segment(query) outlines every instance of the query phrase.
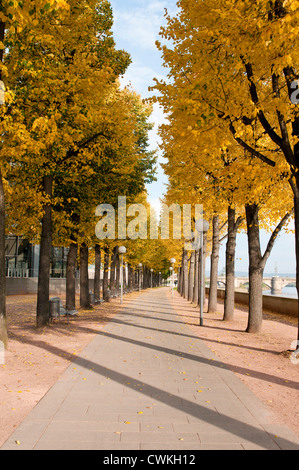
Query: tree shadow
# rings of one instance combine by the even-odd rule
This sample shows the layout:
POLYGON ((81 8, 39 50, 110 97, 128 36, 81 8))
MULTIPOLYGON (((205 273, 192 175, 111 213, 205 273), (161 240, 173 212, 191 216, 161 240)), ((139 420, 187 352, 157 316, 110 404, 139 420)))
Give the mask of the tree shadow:
MULTIPOLYGON (((253 443, 266 449, 273 449, 274 445, 283 448, 298 450, 298 445, 288 439, 280 437, 264 430, 253 425, 211 409, 175 394, 171 394, 171 396, 162 389, 146 383, 142 380, 142 391, 140 388, 140 378, 139 380, 106 367, 85 357, 85 358, 78 356, 73 360, 73 365, 80 367, 104 377, 109 377, 109 379, 124 386, 129 389, 134 390, 138 389, 140 393, 148 397, 152 398, 177 410, 207 423, 214 425, 223 430, 235 435, 239 438, 253 443)), ((152 348, 166 352, 170 354, 178 354, 178 352, 170 349, 149 345, 136 340, 132 340, 108 333, 102 333, 111 338, 130 342, 139 346, 152 348)), ((46 350, 60 357, 67 352, 63 349, 53 346, 41 340, 35 340, 32 345, 46 350)), ((205 362, 205 358, 201 359, 205 362)), ((213 366, 215 365, 213 360, 213 366)))
MULTIPOLYGON (((299 383, 292 381, 285 382, 279 377, 238 366, 226 364, 220 361, 213 359, 213 360, 187 352, 180 351, 159 345, 153 344, 136 339, 126 337, 91 328, 80 325, 80 330, 86 333, 94 335, 110 337, 111 338, 145 348, 175 356, 182 357, 202 364, 211 365, 214 367, 223 369, 224 368, 229 369, 233 368, 234 372, 246 376, 250 373, 250 376, 267 382, 278 384, 284 387, 299 390, 299 383)), ((129 323, 116 318, 111 318, 107 320, 109 322, 135 328, 147 330, 180 337, 184 336, 191 339, 201 341, 206 339, 199 336, 195 336, 181 333, 181 332, 172 331, 135 324, 129 323)), ((21 330, 18 334, 14 332, 14 339, 23 342, 31 343, 37 345, 37 341, 28 340, 21 330)), ((45 342, 44 343, 49 351, 50 351, 52 347, 55 352, 55 346, 52 346, 45 342)), ((235 346, 235 343, 225 343, 229 346, 235 346)), ((240 348, 249 349, 248 347, 239 345, 240 348)))

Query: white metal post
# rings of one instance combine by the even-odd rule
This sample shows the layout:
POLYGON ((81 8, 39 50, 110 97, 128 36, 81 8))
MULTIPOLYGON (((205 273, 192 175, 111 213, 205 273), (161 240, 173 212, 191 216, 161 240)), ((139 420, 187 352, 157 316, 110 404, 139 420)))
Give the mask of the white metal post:
POLYGON ((170 261, 172 265, 172 298, 174 295, 174 264, 176 263, 176 259, 172 258, 171 260, 170 258, 170 261))
POLYGON ((200 326, 203 326, 203 304, 204 304, 203 300, 204 292, 203 280, 204 276, 204 261, 203 242, 203 231, 200 232, 201 253, 201 257, 200 276, 200 326))
POLYGON ((123 302, 123 254, 121 254, 121 305, 123 302))

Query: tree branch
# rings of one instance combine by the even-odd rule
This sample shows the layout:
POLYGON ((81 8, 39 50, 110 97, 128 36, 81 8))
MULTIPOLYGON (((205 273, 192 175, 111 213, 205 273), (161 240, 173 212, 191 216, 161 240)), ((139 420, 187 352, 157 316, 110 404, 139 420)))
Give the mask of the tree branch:
POLYGON ((219 232, 221 232, 227 224, 228 222, 228 220, 226 220, 221 227, 220 226, 219 232))
POLYGON ((80 151, 81 150, 85 148, 91 143, 101 136, 105 136, 104 131, 103 133, 102 131, 95 134, 83 142, 80 143, 76 146, 79 147, 75 150, 68 150, 65 157, 59 161, 62 163, 73 157, 79 156, 78 155, 80 151))
POLYGON ((277 237, 287 222, 294 212, 294 208, 293 210, 285 215, 275 229, 272 234, 269 240, 267 247, 263 256, 261 260, 261 267, 264 268, 269 257, 277 237))
MULTIPOLYGON (((5 23, 1 21, 0 24, 0 41, 3 42, 4 42, 5 32, 5 23)), ((3 62, 4 49, 0 49, 0 62, 3 62)), ((0 81, 2 78, 2 74, 0 70, 0 81)))
MULTIPOLYGON (((283 142, 284 149, 284 153, 289 164, 292 164, 294 161, 294 155, 290 144, 288 132, 285 119, 281 112, 277 109, 276 111, 280 128, 283 142)), ((276 73, 272 74, 272 87, 274 94, 276 98, 280 98, 279 80, 279 76, 276 73)))
POLYGON ((245 142, 239 137, 237 137, 237 133, 234 126, 232 122, 231 122, 229 126, 231 132, 235 140, 247 151, 253 156, 260 159, 261 160, 271 166, 274 167, 276 166, 276 163, 255 149, 254 149, 245 142))
POLYGON ((273 142, 274 142, 282 149, 280 150, 285 151, 283 139, 276 133, 271 125, 267 119, 264 113, 261 109, 258 109, 259 100, 256 86, 253 79, 253 71, 251 63, 247 63, 242 59, 244 64, 248 81, 250 85, 249 88, 251 98, 253 102, 257 108, 257 115, 262 126, 273 142))
POLYGON ((244 217, 239 216, 235 223, 234 230, 235 228, 236 232, 245 219, 244 217))
POLYGON ((220 243, 228 237, 228 233, 225 234, 227 235, 225 235, 221 238, 219 240, 220 243))

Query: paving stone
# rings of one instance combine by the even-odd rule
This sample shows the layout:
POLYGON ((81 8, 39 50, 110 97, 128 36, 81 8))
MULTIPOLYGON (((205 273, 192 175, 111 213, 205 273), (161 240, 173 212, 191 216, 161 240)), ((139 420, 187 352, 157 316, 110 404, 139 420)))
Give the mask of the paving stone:
MULTIPOLYGON (((276 422, 269 411, 233 372, 229 370, 193 332, 172 306, 177 300, 170 297, 169 289, 164 288, 141 292, 131 301, 125 300, 122 311, 110 318, 105 326, 75 360, 56 383, 3 445, 1 450, 192 450, 246 450, 299 449, 299 439, 286 427, 276 422)), ((198 325, 198 313, 190 306, 190 317, 198 325)))
POLYGON ((197 433, 181 433, 169 432, 171 433, 151 432, 144 431, 141 433, 135 433, 125 432, 121 434, 121 443, 127 442, 150 443, 171 443, 179 445, 180 441, 184 441, 184 443, 190 442, 195 443, 199 443, 199 438, 197 433))

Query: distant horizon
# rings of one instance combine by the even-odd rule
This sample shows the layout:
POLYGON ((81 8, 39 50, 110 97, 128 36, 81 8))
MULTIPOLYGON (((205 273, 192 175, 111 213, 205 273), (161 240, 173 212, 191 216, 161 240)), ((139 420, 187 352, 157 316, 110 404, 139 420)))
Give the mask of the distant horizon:
MULTIPOLYGON (((287 277, 296 278, 296 273, 282 273, 276 272, 278 273, 269 272, 265 272, 263 276, 264 278, 267 277, 272 277, 276 276, 281 277, 287 277)), ((249 273, 244 271, 236 271, 235 273, 235 277, 248 277, 249 273)), ((218 276, 224 275, 226 274, 222 272, 224 271, 219 271, 218 274, 218 276)), ((208 275, 210 274, 210 270, 206 270, 206 275, 208 275)))

